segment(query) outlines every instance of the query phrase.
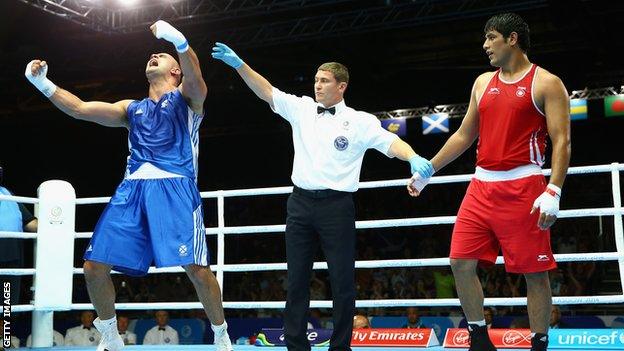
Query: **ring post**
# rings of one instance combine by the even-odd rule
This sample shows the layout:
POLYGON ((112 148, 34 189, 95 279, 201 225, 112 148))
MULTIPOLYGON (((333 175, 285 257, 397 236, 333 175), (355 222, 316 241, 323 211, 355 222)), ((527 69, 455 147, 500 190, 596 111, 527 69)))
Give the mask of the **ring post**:
POLYGON ((221 294, 223 294, 224 276, 224 265, 225 261, 224 257, 225 253, 225 236, 224 231, 225 225, 224 202, 224 198, 223 191, 219 191, 219 194, 217 198, 218 218, 218 225, 219 231, 217 235, 217 263, 216 267, 217 273, 217 280, 219 284, 221 290, 221 294))
POLYGON ((53 343, 53 310, 70 310, 72 302, 75 223, 75 211, 76 197, 74 189, 68 182, 57 180, 51 180, 41 184, 38 190, 39 202, 36 212, 38 219, 38 237, 35 247, 34 306, 32 322, 32 347, 51 347, 53 343))
POLYGON ((622 215, 622 207, 621 196, 619 167, 619 163, 612 163, 612 168, 611 172, 612 180, 613 201, 614 207, 617 211, 614 215, 614 233, 617 253, 619 253, 619 257, 618 261, 619 265, 620 280, 623 296, 624 294, 624 231, 622 215))

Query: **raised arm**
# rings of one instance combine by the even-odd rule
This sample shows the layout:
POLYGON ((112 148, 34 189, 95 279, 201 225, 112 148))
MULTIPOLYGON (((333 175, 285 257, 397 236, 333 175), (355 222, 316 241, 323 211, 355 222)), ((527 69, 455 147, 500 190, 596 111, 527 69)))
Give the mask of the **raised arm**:
POLYGON ((184 35, 168 23, 164 21, 159 20, 150 27, 155 37, 166 40, 174 44, 178 53, 180 66, 183 76, 179 89, 193 111, 200 114, 203 113, 203 104, 207 95, 207 86, 202 76, 201 70, 198 58, 196 54, 189 45, 184 35))
POLYGON ((236 70, 247 85, 258 97, 268 103, 273 109, 273 87, 269 81, 261 75, 255 71, 248 65, 242 61, 234 51, 225 44, 217 42, 213 48, 212 57, 221 60, 236 70))
POLYGON ((25 73, 26 78, 39 90, 58 108, 65 113, 74 118, 88 121, 111 127, 128 127, 126 112, 128 106, 133 100, 124 100, 114 103, 108 103, 96 101, 85 102, 73 94, 66 90, 59 88, 47 78, 47 74, 48 66, 46 61, 34 60, 27 65, 25 73))

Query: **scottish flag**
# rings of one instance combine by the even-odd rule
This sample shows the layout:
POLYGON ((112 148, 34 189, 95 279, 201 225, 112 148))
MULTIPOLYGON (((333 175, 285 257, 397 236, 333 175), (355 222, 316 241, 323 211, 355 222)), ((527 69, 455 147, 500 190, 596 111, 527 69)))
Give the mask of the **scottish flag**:
POLYGON ((422 118, 422 123, 423 135, 429 134, 442 133, 449 133, 449 113, 434 113, 436 114, 424 115, 422 118))

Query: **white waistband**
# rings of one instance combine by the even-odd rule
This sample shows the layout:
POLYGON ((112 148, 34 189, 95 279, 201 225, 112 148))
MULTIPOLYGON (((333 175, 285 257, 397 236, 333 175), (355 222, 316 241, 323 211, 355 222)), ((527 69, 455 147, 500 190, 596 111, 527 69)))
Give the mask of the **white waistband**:
POLYGON ((537 165, 533 164, 529 164, 514 168, 510 170, 504 171, 499 171, 487 170, 483 168, 477 166, 474 174, 474 178, 483 181, 505 181, 517 179, 526 177, 534 175, 539 175, 543 174, 541 168, 537 165))
POLYGON ((158 168, 150 163, 146 162, 141 165, 136 171, 126 177, 126 179, 152 179, 173 178, 184 177, 181 175, 175 174, 158 168))

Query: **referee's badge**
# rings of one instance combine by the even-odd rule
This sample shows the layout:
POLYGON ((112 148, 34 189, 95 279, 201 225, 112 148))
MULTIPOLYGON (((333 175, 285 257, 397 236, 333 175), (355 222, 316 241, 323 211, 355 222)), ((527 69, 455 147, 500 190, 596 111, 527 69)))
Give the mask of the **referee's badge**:
POLYGON ((340 151, 344 151, 348 147, 349 143, 348 139, 344 136, 338 136, 334 141, 334 145, 336 149, 340 151))

